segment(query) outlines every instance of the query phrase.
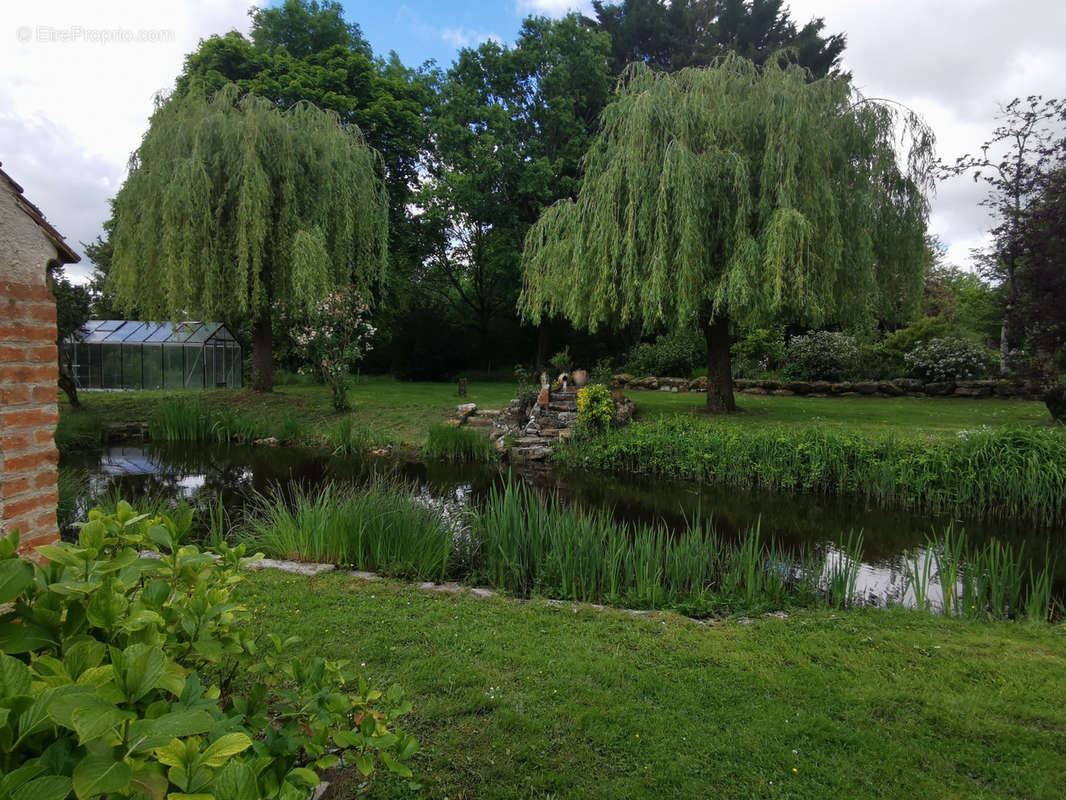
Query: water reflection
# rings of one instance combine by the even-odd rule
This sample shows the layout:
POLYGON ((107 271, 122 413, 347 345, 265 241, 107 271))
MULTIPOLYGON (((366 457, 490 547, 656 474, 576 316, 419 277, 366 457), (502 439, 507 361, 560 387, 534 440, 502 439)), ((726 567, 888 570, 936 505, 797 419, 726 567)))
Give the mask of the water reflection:
MULTIPOLYGON (((680 528, 693 518, 712 519, 720 535, 736 540, 758 523, 765 541, 772 538, 780 548, 798 553, 814 551, 824 556, 827 573, 843 567, 848 554, 837 545, 851 532, 863 531, 862 559, 855 576, 855 594, 865 603, 915 605, 917 597, 907 578, 909 557, 924 562, 928 537, 951 523, 965 528, 970 542, 975 545, 993 537, 1043 555, 1052 543, 1053 531, 1034 531, 1031 524, 1000 520, 960 519, 905 510, 884 510, 860 499, 753 492, 645 477, 542 468, 510 473, 543 493, 556 493, 566 502, 587 508, 605 510, 617 519, 680 528)), ((135 503, 146 498, 168 501, 184 500, 200 510, 197 521, 206 526, 207 510, 221 500, 231 521, 236 521, 255 494, 279 491, 294 483, 310 489, 330 481, 357 485, 382 478, 408 484, 419 501, 439 509, 448 520, 460 527, 465 510, 482 504, 492 488, 508 480, 508 471, 498 465, 455 465, 406 459, 334 454, 314 449, 208 445, 149 445, 109 447, 94 453, 65 455, 62 464, 86 470, 91 493, 97 496, 109 492, 135 503)), ((932 574, 925 597, 935 610, 942 605, 941 586, 932 574)), ((1066 559, 1057 560, 1057 583, 1066 581, 1066 559)))

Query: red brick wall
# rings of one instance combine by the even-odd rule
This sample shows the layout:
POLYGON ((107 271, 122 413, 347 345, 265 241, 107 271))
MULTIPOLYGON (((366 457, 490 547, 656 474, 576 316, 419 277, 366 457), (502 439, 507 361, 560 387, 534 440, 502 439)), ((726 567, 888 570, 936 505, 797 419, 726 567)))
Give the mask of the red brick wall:
POLYGON ((18 529, 21 533, 21 550, 28 553, 36 546, 59 538, 56 515, 58 453, 54 444, 54 432, 58 419, 57 394, 58 364, 56 342, 56 311, 53 296, 45 281, 45 267, 41 263, 39 275, 34 275, 31 282, 10 281, 0 274, 0 525, 6 533, 18 529))

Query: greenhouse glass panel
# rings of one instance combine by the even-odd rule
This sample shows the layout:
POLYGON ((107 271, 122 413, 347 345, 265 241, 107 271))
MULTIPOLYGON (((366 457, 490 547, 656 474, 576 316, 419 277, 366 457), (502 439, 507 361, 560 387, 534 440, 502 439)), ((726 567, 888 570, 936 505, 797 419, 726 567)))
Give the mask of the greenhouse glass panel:
POLYGON ((204 357, 203 348, 189 347, 185 347, 185 375, 184 388, 195 389, 204 388, 204 357))
POLYGON ((100 344, 102 360, 102 388, 122 388, 122 359, 121 346, 116 344, 100 344))
POLYGON ((184 347, 180 345, 164 345, 164 388, 171 389, 179 389, 184 388, 184 347))
POLYGON ((163 388, 163 349, 161 345, 155 344, 142 345, 142 373, 143 377, 142 388, 147 389, 158 389, 163 388))
POLYGON ((132 345, 122 344, 122 375, 121 388, 130 390, 142 388, 142 348, 137 344, 132 345))

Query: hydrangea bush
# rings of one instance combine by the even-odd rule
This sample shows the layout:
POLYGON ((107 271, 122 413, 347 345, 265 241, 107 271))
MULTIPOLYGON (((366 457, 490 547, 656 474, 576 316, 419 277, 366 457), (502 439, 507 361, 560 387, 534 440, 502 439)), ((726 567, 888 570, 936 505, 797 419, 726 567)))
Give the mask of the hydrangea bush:
POLYGON ((860 354, 860 349, 853 336, 841 332, 817 331, 804 335, 792 337, 788 345, 787 352, 786 377, 798 380, 811 380, 838 381, 849 377, 855 368, 860 354))
POLYGON ((941 382, 976 379, 986 374, 989 367, 987 355, 982 346, 969 340, 953 337, 945 337, 917 343, 903 358, 910 377, 929 382, 941 382))

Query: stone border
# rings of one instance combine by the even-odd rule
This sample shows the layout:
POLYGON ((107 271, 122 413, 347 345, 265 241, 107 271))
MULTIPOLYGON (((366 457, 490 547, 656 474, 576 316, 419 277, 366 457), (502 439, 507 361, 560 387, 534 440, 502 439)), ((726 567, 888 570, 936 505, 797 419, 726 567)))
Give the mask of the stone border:
MULTIPOLYGON (((888 381, 814 382, 735 379, 734 386, 737 392, 753 395, 828 397, 952 397, 972 399, 990 397, 1043 401, 1044 388, 1041 382, 1028 380, 988 380, 926 383, 911 379, 899 379, 888 381)), ((676 393, 683 392, 706 392, 708 379, 702 377, 691 380, 680 378, 650 376, 642 378, 623 373, 612 377, 614 388, 633 390, 653 390, 676 393)))

